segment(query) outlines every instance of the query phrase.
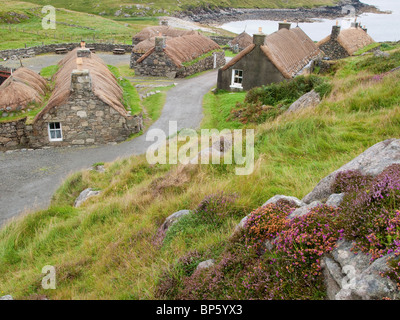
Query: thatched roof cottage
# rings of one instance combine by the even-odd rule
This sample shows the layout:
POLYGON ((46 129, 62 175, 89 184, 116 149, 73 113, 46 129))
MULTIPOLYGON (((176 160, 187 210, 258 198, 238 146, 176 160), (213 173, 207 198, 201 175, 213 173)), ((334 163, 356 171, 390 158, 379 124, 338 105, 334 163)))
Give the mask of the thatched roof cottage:
POLYGON ((35 117, 32 127, 32 132, 30 136, 30 144, 34 147, 49 145, 59 146, 66 145, 81 145, 100 144, 123 141, 133 133, 140 132, 142 125, 141 116, 131 116, 127 111, 122 103, 123 99, 123 92, 116 79, 102 60, 88 49, 75 49, 65 56, 59 63, 60 68, 54 76, 55 88, 45 108, 35 117))
POLYGON ((23 67, 18 69, 1 84, 0 89, 0 111, 4 111, 8 112, 19 111, 25 109, 29 106, 36 103, 39 104, 43 102, 43 98, 48 90, 47 84, 45 79, 33 71, 23 67))
POLYGON ((352 27, 348 29, 341 30, 341 26, 333 26, 331 34, 325 38, 318 42, 317 46, 324 52, 325 56, 333 60, 345 58, 352 55, 359 50, 375 42, 368 34, 366 29, 359 27, 358 23, 354 23, 352 27))
POLYGON ((249 46, 253 43, 253 39, 252 36, 251 36, 244 31, 233 39, 228 44, 232 49, 232 50, 236 51, 235 48, 237 48, 237 52, 239 52, 243 50, 249 46))
POLYGON ((313 61, 319 57, 321 53, 315 43, 298 27, 291 29, 289 23, 281 23, 278 31, 267 36, 261 33, 253 35, 253 43, 241 52, 228 63, 219 70, 217 88, 222 90, 233 91, 248 90, 254 87, 265 85, 293 78, 297 75, 306 73, 312 69, 313 61))
POLYGON ((165 37, 154 37, 154 43, 149 50, 133 63, 133 67, 137 75, 167 77, 173 78, 178 77, 185 77, 192 74, 222 66, 225 62, 225 57, 224 52, 219 45, 212 40, 198 33, 195 34, 169 38, 165 37))

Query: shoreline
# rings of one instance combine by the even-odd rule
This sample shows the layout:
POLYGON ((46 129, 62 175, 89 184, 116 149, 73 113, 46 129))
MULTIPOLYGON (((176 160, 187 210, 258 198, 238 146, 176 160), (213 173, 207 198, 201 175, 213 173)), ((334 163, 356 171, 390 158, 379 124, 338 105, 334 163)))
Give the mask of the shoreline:
POLYGON ((202 8, 191 11, 176 13, 174 16, 181 19, 188 20, 205 25, 216 27, 232 21, 255 20, 264 20, 281 21, 286 20, 293 23, 313 22, 317 19, 334 19, 346 16, 347 14, 342 13, 343 6, 348 5, 355 7, 357 16, 364 13, 375 13, 386 14, 389 12, 382 12, 374 6, 368 5, 363 3, 358 0, 352 0, 348 1, 344 0, 341 5, 328 7, 326 6, 309 9, 302 8, 292 9, 246 9, 224 8, 206 9, 202 8))

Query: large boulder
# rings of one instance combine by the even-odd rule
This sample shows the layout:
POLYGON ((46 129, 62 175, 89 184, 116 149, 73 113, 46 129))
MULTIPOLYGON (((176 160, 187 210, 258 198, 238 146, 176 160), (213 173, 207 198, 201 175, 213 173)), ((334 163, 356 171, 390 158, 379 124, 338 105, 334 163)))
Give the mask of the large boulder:
POLYGON ((332 193, 332 186, 336 177, 339 172, 351 170, 359 170, 362 174, 375 176, 381 173, 386 168, 391 165, 400 163, 400 139, 390 139, 376 144, 354 159, 329 175, 320 181, 314 189, 301 200, 308 204, 315 201, 320 201, 328 198, 332 193))
POLYGON ((319 105, 321 101, 321 97, 320 97, 319 93, 314 90, 313 90, 309 92, 300 97, 299 99, 292 104, 286 112, 289 113, 294 112, 298 112, 302 110, 310 108, 314 108, 319 105))
POLYGON ((336 247, 331 254, 323 257, 322 264, 324 278, 327 289, 328 299, 337 300, 365 300, 389 298, 394 299, 399 299, 400 295, 396 283, 382 275, 391 269, 389 268, 388 261, 395 257, 393 253, 371 262, 370 256, 363 253, 359 253, 355 254, 352 250, 355 244, 346 240, 342 240, 337 243, 336 247))
POLYGON ((87 200, 92 197, 99 195, 102 192, 100 191, 95 191, 95 190, 91 188, 86 188, 88 189, 83 190, 75 201, 74 206, 75 207, 79 207, 87 200))
POLYGON ((297 217, 301 217, 309 213, 311 209, 316 208, 314 207, 321 206, 322 204, 322 203, 318 201, 315 201, 310 204, 306 205, 304 205, 294 210, 288 217, 289 219, 293 219, 297 217))
POLYGON ((7 295, 0 297, 0 300, 13 300, 13 297, 10 295, 7 295))
POLYGON ((275 195, 275 196, 271 198, 262 205, 264 206, 272 203, 276 203, 279 201, 285 201, 293 203, 297 206, 300 207, 305 205, 302 201, 295 197, 291 196, 279 195, 275 195))

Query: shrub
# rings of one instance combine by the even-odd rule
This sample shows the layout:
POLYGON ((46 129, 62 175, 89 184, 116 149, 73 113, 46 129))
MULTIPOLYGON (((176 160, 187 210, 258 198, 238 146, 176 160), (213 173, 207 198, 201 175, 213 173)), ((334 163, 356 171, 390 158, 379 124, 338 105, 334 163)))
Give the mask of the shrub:
POLYGON ((229 120, 238 120, 243 123, 253 122, 257 123, 261 123, 268 119, 273 119, 288 109, 289 106, 303 95, 314 89, 323 97, 330 93, 332 89, 332 85, 328 82, 327 78, 314 75, 308 76, 298 76, 292 80, 279 83, 273 83, 267 86, 257 87, 250 90, 247 94, 243 103, 237 103, 236 108, 232 110, 229 120))
POLYGON ((359 249, 366 253, 370 254, 372 260, 376 259, 393 251, 400 252, 400 215, 399 211, 400 197, 400 164, 395 164, 385 169, 385 170, 373 179, 367 177, 370 181, 364 187, 356 186, 350 187, 342 205, 343 213, 340 217, 340 222, 341 226, 344 230, 344 236, 350 240, 355 240, 359 249))

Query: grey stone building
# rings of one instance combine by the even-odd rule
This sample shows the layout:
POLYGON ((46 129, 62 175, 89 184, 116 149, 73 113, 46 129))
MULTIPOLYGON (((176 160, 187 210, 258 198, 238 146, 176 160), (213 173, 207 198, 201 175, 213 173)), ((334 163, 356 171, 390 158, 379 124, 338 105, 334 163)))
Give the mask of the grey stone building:
POLYGON ((367 30, 359 26, 358 23, 353 23, 351 28, 342 30, 341 27, 336 25, 332 27, 332 31, 330 35, 319 41, 317 45, 324 53, 325 57, 333 60, 345 58, 351 56, 356 52, 361 49, 375 42, 367 33, 367 30))
POLYGON ((137 75, 147 76, 170 77, 168 78, 184 77, 207 70, 218 68, 225 64, 225 54, 219 45, 212 40, 198 33, 195 34, 171 38, 161 37, 155 37, 153 46, 145 53, 138 58, 135 52, 132 52, 131 65, 134 69, 137 75))
POLYGON ((291 29, 289 23, 280 23, 278 31, 267 36, 261 33, 253 35, 253 43, 241 52, 228 63, 219 70, 217 88, 222 90, 231 91, 236 91, 247 90, 256 87, 282 81, 286 79, 291 79, 297 75, 308 73, 312 70, 314 60, 320 58, 321 52, 313 41, 298 27, 291 29))
POLYGON ((35 118, 32 125, 26 125, 26 133, 31 147, 75 145, 89 145, 125 141, 131 134, 139 132, 142 128, 142 115, 131 116, 122 104, 123 98, 123 92, 114 76, 108 69, 101 59, 87 49, 77 49, 69 53, 60 63, 61 69, 55 74, 55 88, 46 106, 35 118))

